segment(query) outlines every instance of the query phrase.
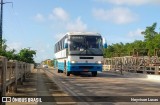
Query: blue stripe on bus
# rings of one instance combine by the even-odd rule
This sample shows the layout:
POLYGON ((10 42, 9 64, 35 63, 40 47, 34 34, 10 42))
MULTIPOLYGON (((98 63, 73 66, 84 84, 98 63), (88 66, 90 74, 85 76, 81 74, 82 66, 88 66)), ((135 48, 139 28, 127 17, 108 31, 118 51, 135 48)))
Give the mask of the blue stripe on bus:
MULTIPOLYGON (((102 71, 102 64, 92 63, 72 63, 68 62, 67 65, 66 69, 67 67, 67 71, 102 71)), ((64 62, 58 62, 58 69, 63 70, 64 70, 64 62)))
POLYGON ((64 70, 64 62, 58 62, 58 69, 60 70, 64 70))

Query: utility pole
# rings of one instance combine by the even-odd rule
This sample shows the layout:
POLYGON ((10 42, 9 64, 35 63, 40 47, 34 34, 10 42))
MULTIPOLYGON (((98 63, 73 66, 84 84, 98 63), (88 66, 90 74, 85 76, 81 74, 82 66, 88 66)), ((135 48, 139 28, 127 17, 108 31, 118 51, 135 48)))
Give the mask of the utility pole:
POLYGON ((0 50, 2 50, 2 24, 3 18, 2 20, 3 16, 3 0, 1 0, 1 4, 0 17, 0 50))
POLYGON ((3 2, 3 0, 1 0, 0 6, 1 4, 0 15, 0 50, 2 50, 2 42, 3 28, 3 23, 2 25, 3 21, 3 5, 7 3, 12 3, 12 7, 13 6, 13 2, 3 2))

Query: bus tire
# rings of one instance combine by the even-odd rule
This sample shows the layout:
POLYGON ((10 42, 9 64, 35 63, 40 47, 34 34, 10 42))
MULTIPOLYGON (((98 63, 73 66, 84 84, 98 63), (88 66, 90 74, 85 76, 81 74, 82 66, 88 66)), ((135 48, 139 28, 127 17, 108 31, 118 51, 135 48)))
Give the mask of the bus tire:
POLYGON ((66 71, 66 76, 70 76, 70 72, 68 71, 66 71))
POLYGON ((92 72, 92 77, 96 77, 97 75, 97 71, 93 71, 95 72, 92 72))
POLYGON ((58 71, 56 72, 60 73, 62 72, 58 69, 58 71))

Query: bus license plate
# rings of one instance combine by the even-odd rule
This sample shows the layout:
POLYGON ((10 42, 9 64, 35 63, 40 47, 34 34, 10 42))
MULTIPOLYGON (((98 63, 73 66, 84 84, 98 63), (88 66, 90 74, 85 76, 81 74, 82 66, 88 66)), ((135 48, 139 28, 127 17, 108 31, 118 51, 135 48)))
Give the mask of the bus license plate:
POLYGON ((84 69, 83 71, 90 71, 88 69, 84 69))

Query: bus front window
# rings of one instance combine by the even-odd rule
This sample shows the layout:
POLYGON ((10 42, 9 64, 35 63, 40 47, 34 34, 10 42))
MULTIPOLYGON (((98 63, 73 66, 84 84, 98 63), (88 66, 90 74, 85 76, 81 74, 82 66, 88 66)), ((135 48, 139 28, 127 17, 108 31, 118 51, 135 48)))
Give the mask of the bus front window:
POLYGON ((92 55, 90 54, 94 55, 98 54, 102 54, 102 40, 100 36, 85 36, 75 35, 70 37, 70 43, 71 41, 70 46, 70 54, 76 54, 85 55, 83 54, 88 55, 88 54, 92 55))
POLYGON ((70 40, 71 44, 70 42, 70 51, 72 51, 83 50, 85 47, 83 43, 85 42, 84 39, 84 37, 80 36, 72 36, 70 40))

